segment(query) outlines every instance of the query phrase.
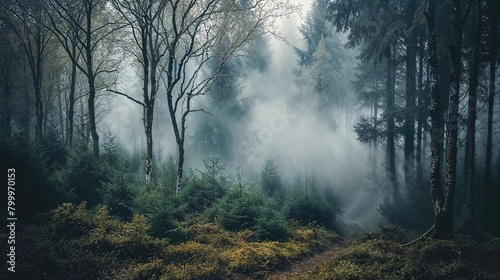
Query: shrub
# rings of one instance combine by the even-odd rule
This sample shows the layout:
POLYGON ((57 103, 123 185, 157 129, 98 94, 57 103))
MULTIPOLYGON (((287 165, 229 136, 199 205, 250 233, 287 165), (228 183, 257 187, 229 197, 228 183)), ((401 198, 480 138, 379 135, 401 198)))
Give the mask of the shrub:
POLYGON ((256 224, 253 228, 254 229, 259 240, 280 241, 286 241, 290 236, 290 230, 287 223, 282 214, 273 209, 269 207, 265 207, 262 211, 261 215, 258 218, 256 224))
POLYGON ((210 207, 214 202, 217 199, 224 195, 224 190, 221 184, 215 180, 209 177, 204 174, 200 179, 195 176, 191 176, 188 181, 187 185, 182 191, 179 198, 182 210, 185 214, 189 214, 203 211, 210 207))
POLYGON ((152 257, 159 255, 165 243, 148 235, 149 225, 146 220, 145 216, 134 214, 132 221, 128 222, 122 222, 110 218, 108 209, 103 206, 94 217, 97 227, 92 230, 90 234, 88 243, 91 248, 104 253, 109 252, 115 253, 120 257, 125 259, 130 258, 140 260, 146 260, 152 257))
POLYGON ((129 266, 124 270, 123 275, 119 275, 119 279, 127 279, 142 280, 159 279, 165 272, 165 262, 159 259, 154 259, 146 263, 141 263, 133 264, 129 266))
POLYGON ((106 182, 108 178, 105 174, 97 158, 92 154, 88 152, 84 152, 80 153, 76 153, 70 158, 69 167, 66 171, 64 181, 67 189, 72 189, 77 197, 77 202, 83 201, 87 201, 88 205, 92 207, 101 202, 98 189, 102 186, 102 182, 106 182))
POLYGON ((51 229, 56 235, 59 238, 76 238, 81 237, 89 233, 93 226, 91 217, 86 209, 86 203, 84 202, 76 206, 71 203, 65 203, 60 206, 52 211, 52 217, 50 225, 51 229))
POLYGON ((212 208, 207 211, 207 214, 209 218, 216 221, 224 228, 231 231, 236 231, 246 229, 251 229, 255 227, 257 223, 257 220, 261 214, 265 199, 262 195, 254 193, 245 192, 241 193, 235 190, 231 190, 222 198, 217 201, 212 208))
POLYGON ((230 270, 238 273, 262 275, 272 271, 288 267, 291 261, 284 252, 285 248, 281 247, 279 242, 261 242, 259 243, 248 243, 232 251, 228 252, 230 261, 229 266, 230 270))
POLYGON ((196 242, 190 241, 185 243, 170 246, 165 250, 164 257, 167 264, 166 269, 165 279, 224 279, 227 275, 228 260, 219 252, 221 251, 211 245, 203 244, 196 242))
POLYGON ((317 195, 311 194, 303 194, 295 193, 285 207, 285 217, 289 220, 295 220, 301 225, 312 225, 317 224, 331 230, 336 229, 336 210, 323 199, 317 195))

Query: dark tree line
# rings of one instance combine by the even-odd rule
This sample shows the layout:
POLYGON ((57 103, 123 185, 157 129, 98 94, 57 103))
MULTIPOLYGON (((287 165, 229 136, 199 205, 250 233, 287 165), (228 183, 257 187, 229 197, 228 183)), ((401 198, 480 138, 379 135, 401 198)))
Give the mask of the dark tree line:
POLYGON ((390 199, 395 206, 405 201, 417 200, 418 193, 429 193, 429 205, 433 206, 435 217, 434 224, 429 232, 436 238, 453 238, 454 221, 459 217, 463 232, 476 236, 479 228, 477 217, 482 221, 480 229, 484 232, 498 232, 499 223, 492 217, 498 217, 499 211, 493 204, 500 198, 498 189, 497 154, 494 130, 495 125, 494 116, 499 116, 494 106, 496 90, 495 83, 498 46, 497 42, 499 7, 495 1, 435 1, 354 1, 332 1, 330 6, 337 29, 348 33, 347 47, 360 47, 360 62, 366 65, 371 64, 383 71, 373 72, 371 66, 362 67, 354 86, 363 104, 371 109, 371 118, 363 117, 355 127, 359 139, 376 147, 376 142, 382 142, 386 148, 386 158, 381 165, 387 170, 390 189, 390 199), (486 199, 484 203, 476 197, 477 193, 486 199), (422 186, 430 185, 430 192, 422 186), (403 161, 398 165, 399 154, 403 161), (426 150, 430 145, 430 155, 426 150), (456 212, 459 207, 464 210, 456 212))

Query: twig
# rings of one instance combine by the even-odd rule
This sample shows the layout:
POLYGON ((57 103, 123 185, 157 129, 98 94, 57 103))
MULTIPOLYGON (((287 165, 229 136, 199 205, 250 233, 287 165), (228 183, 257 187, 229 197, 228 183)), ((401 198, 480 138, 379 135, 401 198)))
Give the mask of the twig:
POLYGON ((110 89, 105 90, 109 92, 110 92, 123 96, 127 98, 144 107, 147 107, 144 103, 135 99, 124 93, 110 89))

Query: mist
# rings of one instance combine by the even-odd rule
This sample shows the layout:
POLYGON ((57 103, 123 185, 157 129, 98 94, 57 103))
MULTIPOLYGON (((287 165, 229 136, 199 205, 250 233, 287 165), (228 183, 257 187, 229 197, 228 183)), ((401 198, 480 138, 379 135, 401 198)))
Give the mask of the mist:
MULTIPOLYGON (((267 65, 262 69, 255 69, 243 63, 237 73, 238 103, 246 105, 245 118, 238 119, 210 106, 208 100, 210 92, 194 100, 195 107, 204 109, 209 113, 199 112, 189 115, 187 125, 187 138, 186 169, 201 170, 204 158, 212 156, 221 158, 225 163, 227 175, 232 179, 239 167, 248 181, 259 185, 261 171, 266 159, 274 159, 278 165, 285 184, 290 187, 294 177, 300 174, 314 177, 321 189, 326 188, 333 189, 339 201, 343 219, 363 224, 365 229, 374 228, 381 218, 376 208, 381 200, 381 196, 373 191, 372 182, 367 176, 372 171, 368 158, 369 148, 358 141, 352 127, 364 112, 356 102, 352 87, 346 90, 351 102, 341 106, 332 105, 318 110, 319 101, 313 88, 297 80, 298 58, 293 47, 301 48, 305 45, 298 30, 311 5, 303 2, 303 12, 284 19, 279 24, 284 40, 270 35, 262 40, 265 47, 264 53, 257 54, 267 65), (200 136, 197 130, 199 123, 216 118, 222 119, 228 143, 223 156, 216 151, 195 149, 195 139, 200 136)), ((131 152, 144 153, 145 141, 141 107, 120 96, 113 96, 112 109, 101 128, 103 133, 109 129, 121 145, 131 152)), ((160 86, 155 114, 153 137, 155 157, 160 164, 170 156, 176 156, 177 152, 164 92, 160 86)), ((122 73, 117 88, 136 93, 136 97, 140 100, 141 87, 139 77, 133 65, 129 65, 122 73)), ((343 82, 350 87, 349 76, 356 65, 352 59, 353 65, 344 65, 343 82)), ((256 58, 251 55, 245 58, 250 61, 256 58)), ((346 50, 354 55, 357 50, 346 50)))

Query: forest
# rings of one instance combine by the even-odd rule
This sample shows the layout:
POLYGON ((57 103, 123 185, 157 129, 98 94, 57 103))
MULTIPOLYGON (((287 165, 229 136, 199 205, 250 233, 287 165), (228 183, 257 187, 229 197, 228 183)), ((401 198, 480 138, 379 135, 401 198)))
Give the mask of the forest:
POLYGON ((29 0, 0 0, 0 170, 3 175, 0 241, 4 260, 0 277, 7 279, 500 279, 500 70, 500 0, 29 0))

